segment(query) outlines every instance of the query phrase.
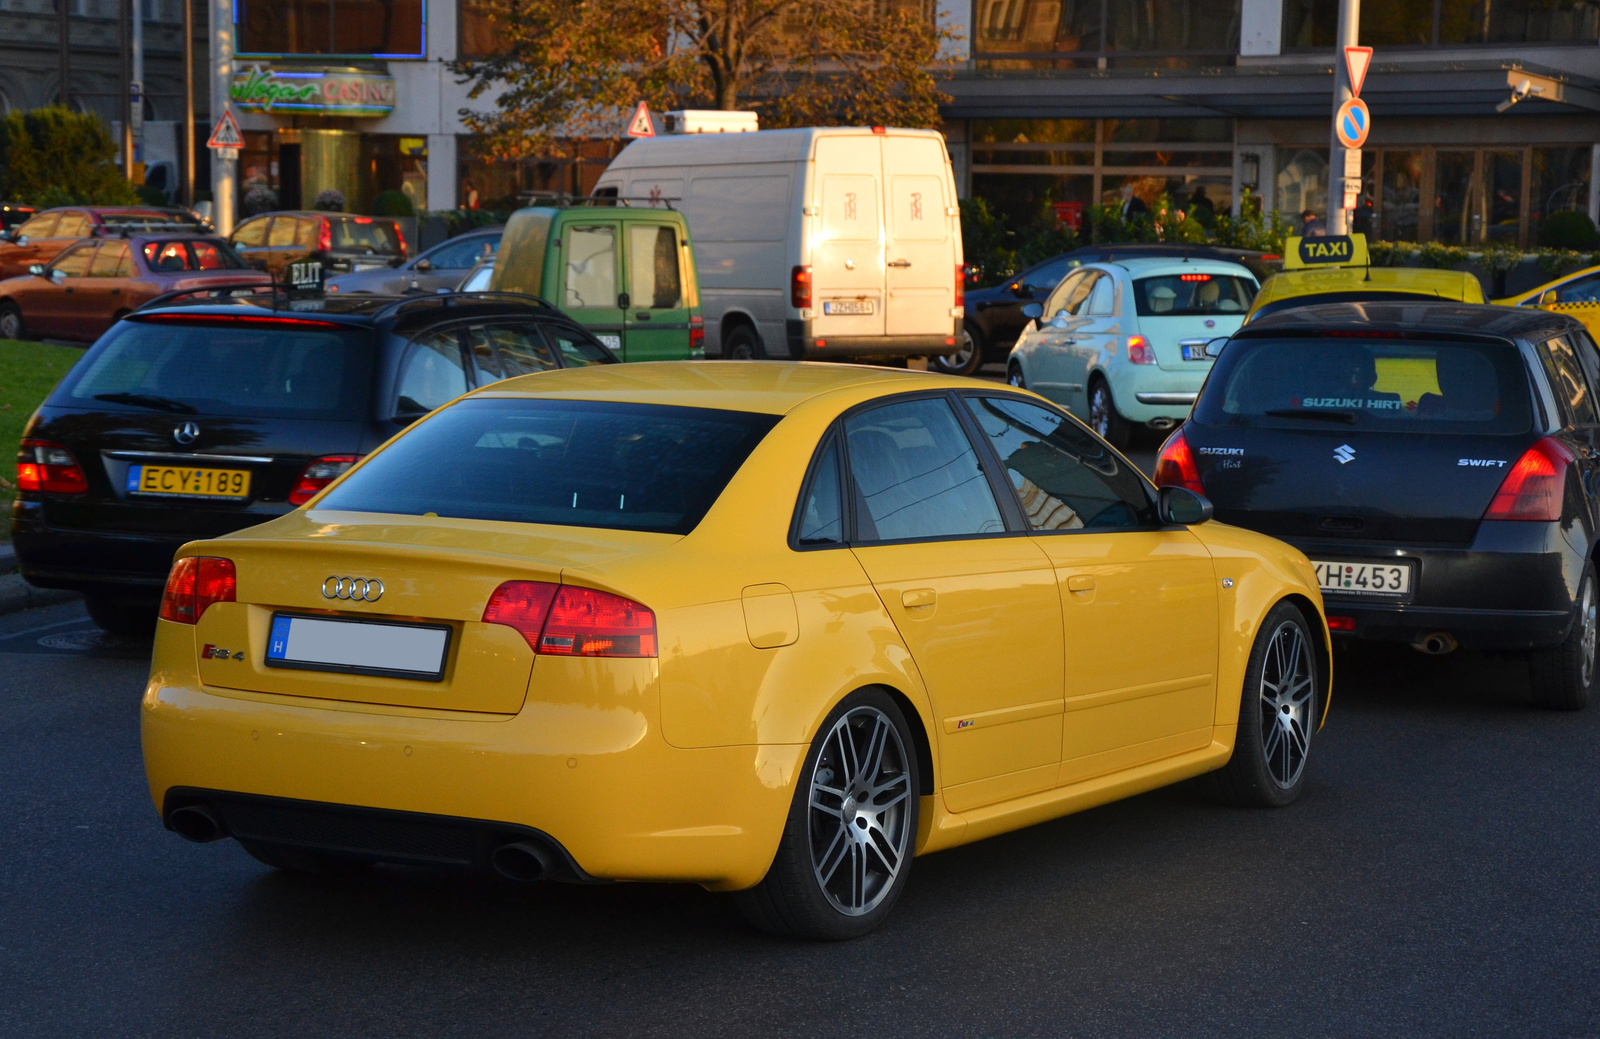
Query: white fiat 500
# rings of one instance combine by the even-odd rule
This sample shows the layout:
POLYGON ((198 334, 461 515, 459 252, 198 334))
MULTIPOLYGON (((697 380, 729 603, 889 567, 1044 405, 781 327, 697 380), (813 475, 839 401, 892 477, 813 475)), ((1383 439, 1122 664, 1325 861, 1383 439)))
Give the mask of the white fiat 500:
POLYGON ((1228 336, 1239 328, 1260 285, 1245 266, 1223 261, 1153 258, 1091 264, 1072 270, 1041 304, 1030 304, 1032 320, 1008 358, 1008 382, 1042 394, 1075 413, 1115 446, 1124 446, 1135 423, 1165 431, 1185 419, 1211 365, 1205 346, 1211 339, 1228 336))

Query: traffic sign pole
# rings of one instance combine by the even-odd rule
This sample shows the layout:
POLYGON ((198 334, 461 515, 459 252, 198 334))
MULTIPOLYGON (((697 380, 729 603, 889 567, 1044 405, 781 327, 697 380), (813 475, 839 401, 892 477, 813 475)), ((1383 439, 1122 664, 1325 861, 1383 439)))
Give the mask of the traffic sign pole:
MULTIPOLYGON (((1340 137, 1340 117, 1343 106, 1355 96, 1359 88, 1352 84, 1350 64, 1345 49, 1359 47, 1360 0, 1340 0, 1334 69, 1333 113, 1334 119, 1330 142, 1328 213, 1327 228, 1330 235, 1350 234, 1352 213, 1359 196, 1359 185, 1356 193, 1336 190, 1342 186, 1340 174, 1346 172, 1347 153, 1352 150, 1340 137)), ((1359 149, 1356 160, 1359 164, 1359 149)))

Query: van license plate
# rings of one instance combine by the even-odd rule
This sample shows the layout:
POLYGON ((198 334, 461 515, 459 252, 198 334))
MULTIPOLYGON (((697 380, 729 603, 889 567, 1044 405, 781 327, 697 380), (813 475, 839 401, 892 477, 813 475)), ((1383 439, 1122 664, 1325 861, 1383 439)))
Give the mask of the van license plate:
POLYGON ((441 682, 449 643, 449 627, 400 624, 370 621, 342 620, 286 614, 273 615, 264 662, 269 667, 368 675, 441 682))
POLYGON ((875 310, 875 304, 873 300, 828 300, 823 302, 823 311, 825 315, 873 315, 875 310))
POLYGON ((249 498, 251 475, 250 471, 185 467, 177 466, 131 465, 127 472, 125 489, 128 494, 167 496, 239 499, 249 498))
POLYGON ((1404 596, 1412 591, 1412 566, 1408 563, 1364 563, 1312 561, 1321 589, 1326 593, 1347 595, 1404 596))

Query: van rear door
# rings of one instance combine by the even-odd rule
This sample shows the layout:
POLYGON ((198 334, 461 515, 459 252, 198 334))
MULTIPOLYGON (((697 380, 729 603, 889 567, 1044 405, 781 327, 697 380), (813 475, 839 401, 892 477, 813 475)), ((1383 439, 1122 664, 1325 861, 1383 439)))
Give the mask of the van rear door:
POLYGON ((880 336, 884 334, 885 243, 883 234, 880 135, 827 135, 816 139, 813 193, 820 201, 820 214, 812 219, 811 243, 813 334, 820 339, 831 337, 880 336))
POLYGON ((560 279, 559 306, 620 356, 623 352, 624 315, 620 272, 622 252, 619 221, 580 213, 562 227, 559 240, 558 267, 560 279))
POLYGON ((953 329, 954 281, 957 262, 954 234, 954 199, 947 196, 946 158, 942 144, 934 137, 880 136, 889 205, 886 226, 886 299, 884 331, 889 335, 950 335, 953 329))
POLYGON ((625 325, 623 359, 627 361, 678 360, 689 358, 689 308, 686 264, 677 225, 664 220, 643 222, 625 220, 622 224, 624 235, 626 280, 623 287, 630 301, 624 312, 625 325))

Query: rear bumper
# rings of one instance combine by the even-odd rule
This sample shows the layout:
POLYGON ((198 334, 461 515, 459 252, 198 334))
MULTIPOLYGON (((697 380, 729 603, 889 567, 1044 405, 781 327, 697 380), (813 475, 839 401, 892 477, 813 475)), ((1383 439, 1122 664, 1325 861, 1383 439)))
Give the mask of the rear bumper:
POLYGON ((787 345, 790 357, 796 359, 822 359, 846 357, 903 356, 945 356, 959 347, 963 321, 957 317, 949 334, 863 336, 815 336, 811 321, 790 319, 786 323, 787 345))

